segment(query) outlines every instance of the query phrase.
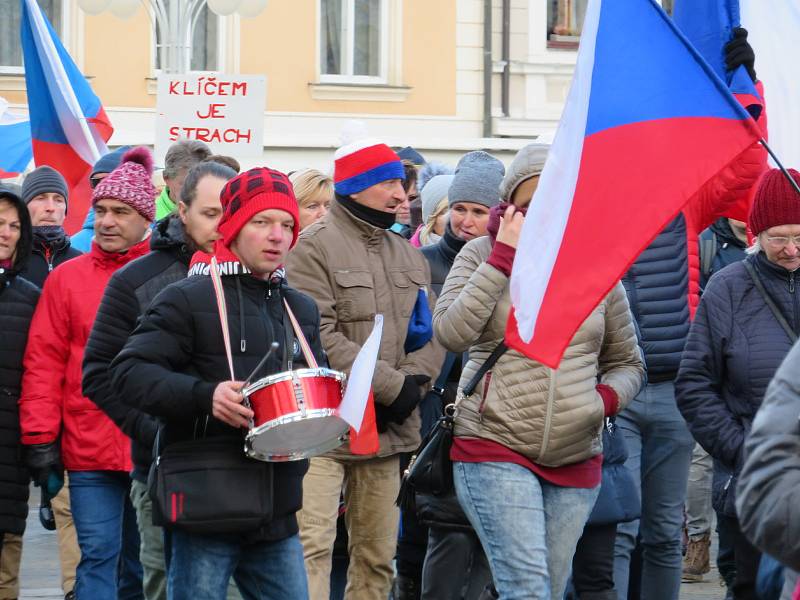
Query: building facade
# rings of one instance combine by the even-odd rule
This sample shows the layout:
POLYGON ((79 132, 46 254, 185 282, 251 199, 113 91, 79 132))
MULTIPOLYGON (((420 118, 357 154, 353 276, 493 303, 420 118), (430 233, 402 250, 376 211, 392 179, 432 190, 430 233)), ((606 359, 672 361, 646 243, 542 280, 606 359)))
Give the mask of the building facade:
MULTIPOLYGON (((270 0, 263 12, 251 19, 235 14, 224 18, 204 9, 194 29, 191 68, 197 71, 267 75, 267 95, 264 110, 264 163, 288 170, 307 165, 328 169, 333 149, 339 146, 348 121, 359 120, 370 134, 396 146, 412 145, 428 157, 453 162, 465 151, 483 148, 507 160, 529 140, 552 138, 570 84, 586 0, 270 0)), ((91 82, 116 130, 109 145, 154 144, 156 83, 160 67, 158 34, 152 18, 141 5, 132 16, 124 20, 107 11, 95 16, 82 12, 76 0, 38 0, 80 69, 91 82)), ((0 94, 11 103, 11 109, 25 109, 26 98, 19 37, 19 2, 4 2, 0 4, 0 94)))

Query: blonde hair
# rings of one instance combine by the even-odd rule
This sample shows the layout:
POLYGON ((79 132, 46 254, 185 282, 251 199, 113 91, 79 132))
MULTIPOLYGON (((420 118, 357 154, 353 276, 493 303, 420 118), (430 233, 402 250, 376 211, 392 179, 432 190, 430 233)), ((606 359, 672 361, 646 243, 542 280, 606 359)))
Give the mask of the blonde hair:
POLYGON ((434 230, 437 219, 449 210, 449 204, 448 197, 446 196, 440 200, 432 214, 430 216, 427 222, 424 224, 419 236, 420 241, 423 245, 427 244, 431 234, 436 232, 434 230))
POLYGON ((304 169, 290 174, 289 178, 293 186, 296 199, 300 208, 317 199, 321 196, 332 200, 334 194, 333 179, 329 176, 315 169, 304 169))

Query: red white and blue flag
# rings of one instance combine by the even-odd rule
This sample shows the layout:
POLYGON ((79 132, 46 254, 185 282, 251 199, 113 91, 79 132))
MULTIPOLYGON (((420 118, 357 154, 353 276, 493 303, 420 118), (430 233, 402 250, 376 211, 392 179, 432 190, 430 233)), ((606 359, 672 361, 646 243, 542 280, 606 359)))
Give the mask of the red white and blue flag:
POLYGON ((48 165, 59 171, 73 190, 70 199, 70 209, 65 227, 69 231, 79 229, 88 205, 88 197, 74 196, 74 188, 85 183, 92 166, 107 150, 105 143, 111 136, 113 129, 98 98, 73 61, 35 0, 21 0, 21 37, 24 61, 34 159, 37 166, 48 165))
POLYGON ((32 153, 30 123, 27 115, 17 114, 8 110, 8 102, 0 97, 0 179, 15 177, 22 173, 32 159, 32 153))
POLYGON ((575 332, 657 234, 704 185, 761 137, 757 125, 720 79, 653 0, 589 0, 573 82, 549 155, 526 217, 511 277, 512 311, 505 336, 509 346, 555 369, 575 332))

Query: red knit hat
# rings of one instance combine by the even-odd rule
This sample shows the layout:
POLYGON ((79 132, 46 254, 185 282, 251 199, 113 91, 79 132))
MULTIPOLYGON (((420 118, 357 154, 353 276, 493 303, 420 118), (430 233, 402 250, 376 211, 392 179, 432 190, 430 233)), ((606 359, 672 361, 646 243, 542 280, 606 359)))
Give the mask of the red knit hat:
POLYGON ((116 200, 128 205, 149 221, 153 221, 156 215, 155 202, 157 191, 152 182, 153 166, 152 154, 147 147, 137 147, 126 152, 123 156, 120 164, 93 189, 92 202, 93 207, 99 200, 107 199, 116 200))
POLYGON ((276 170, 258 167, 240 174, 226 183, 220 195, 224 212, 218 226, 224 245, 229 247, 245 224, 255 215, 264 210, 273 209, 283 210, 291 215, 294 220, 292 248, 297 240, 300 227, 298 205, 291 182, 285 174, 276 170))
MULTIPOLYGON (((776 226, 791 224, 800 224, 800 195, 777 167, 765 173, 759 182, 752 205, 749 218, 749 225, 753 235, 756 236, 767 229, 776 226)), ((793 179, 800 185, 800 173, 793 169, 787 169, 793 179)))

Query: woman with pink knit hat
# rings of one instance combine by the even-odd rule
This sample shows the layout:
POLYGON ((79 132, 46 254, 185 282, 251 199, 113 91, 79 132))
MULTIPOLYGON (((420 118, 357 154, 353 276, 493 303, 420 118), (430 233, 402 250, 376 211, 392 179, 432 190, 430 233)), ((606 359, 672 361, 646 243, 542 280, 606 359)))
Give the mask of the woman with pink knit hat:
POLYGON ((81 553, 76 575, 75 596, 82 599, 107 600, 142 598, 142 571, 138 556, 139 541, 135 514, 129 498, 131 462, 130 441, 117 424, 82 393, 82 366, 84 351, 106 284, 116 270, 149 251, 150 225, 155 215, 155 189, 152 184, 153 161, 149 149, 141 147, 130 150, 123 156, 121 164, 94 189, 92 199, 95 214, 94 237, 90 252, 59 265, 48 278, 32 322, 24 359, 25 370, 20 401, 20 423, 26 461, 35 481, 43 482, 55 493, 65 470, 69 473, 69 488, 72 513, 81 553))
MULTIPOLYGON (((800 334, 800 283, 797 279, 800 266, 800 195, 784 173, 775 168, 765 174, 759 182, 750 213, 749 226, 754 238, 745 260, 728 266, 712 276, 706 287, 688 337, 675 386, 678 406, 696 440, 714 458, 713 503, 719 522, 732 534, 737 576, 732 589, 735 599, 755 598, 755 583, 761 553, 742 534, 735 506, 736 481, 744 462, 744 443, 771 379, 800 334)), ((795 182, 800 183, 800 172, 788 170, 795 182)))

